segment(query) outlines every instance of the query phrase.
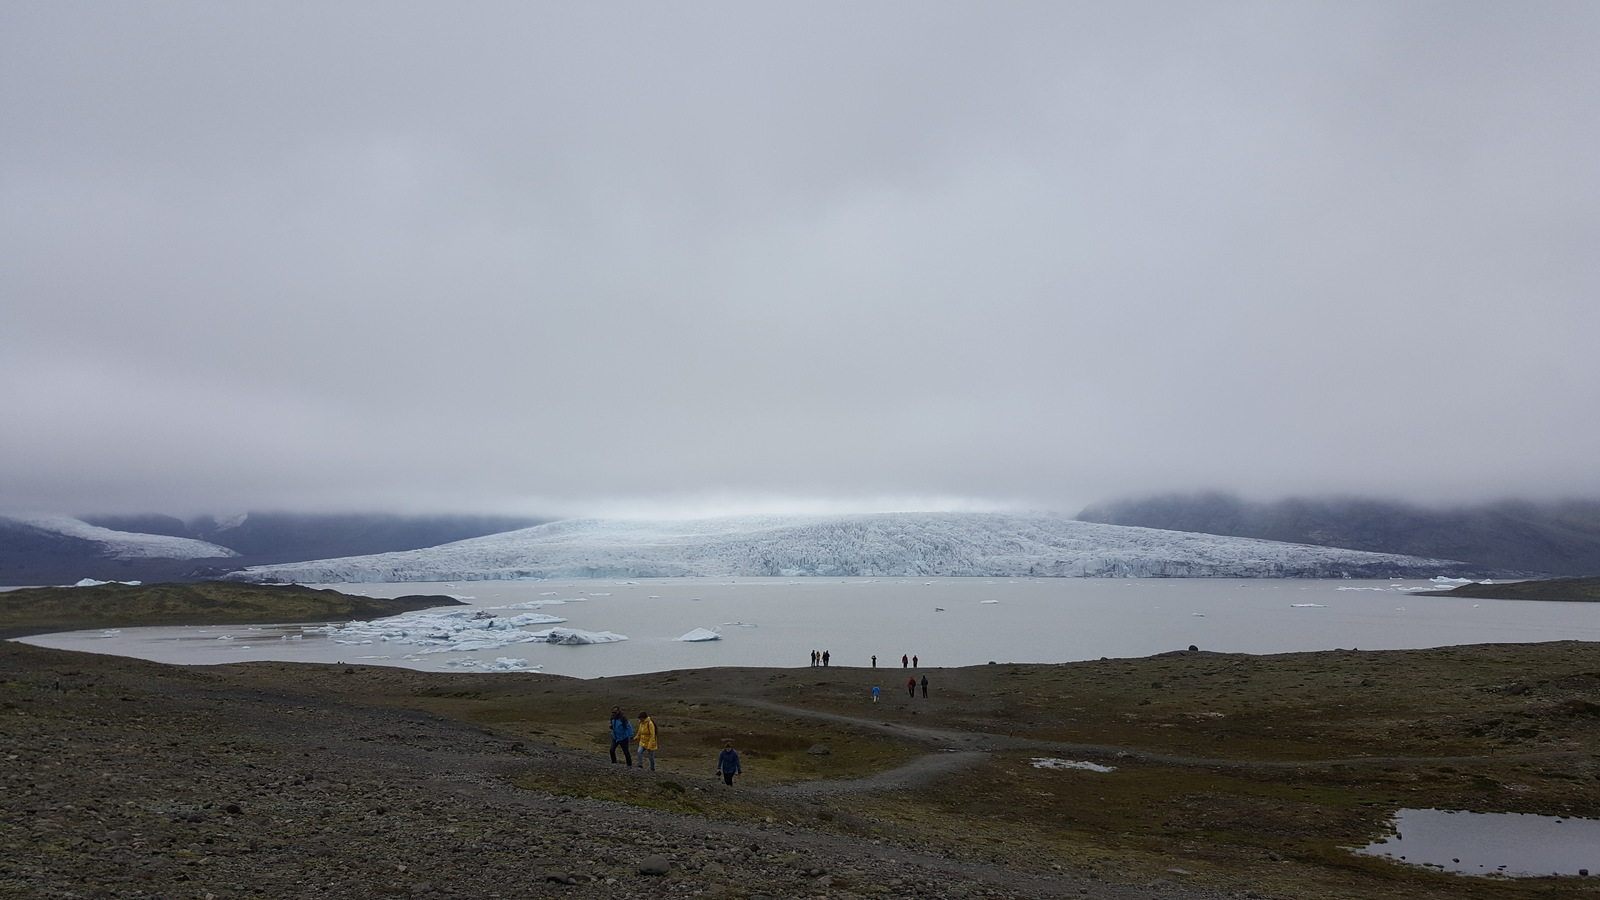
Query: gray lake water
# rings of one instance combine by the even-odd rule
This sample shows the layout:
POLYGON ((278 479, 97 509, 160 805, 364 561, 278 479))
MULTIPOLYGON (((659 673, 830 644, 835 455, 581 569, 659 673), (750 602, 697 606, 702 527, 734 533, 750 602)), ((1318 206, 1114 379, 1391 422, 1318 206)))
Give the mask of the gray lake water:
POLYGON ((628 581, 508 581, 326 585, 340 591, 385 597, 432 593, 471 597, 473 606, 500 616, 536 611, 564 617, 568 628, 625 634, 626 642, 577 646, 519 642, 498 648, 420 651, 416 645, 285 627, 197 627, 75 632, 26 638, 30 644, 190 664, 210 664, 257 659, 397 665, 431 671, 518 664, 528 670, 587 678, 705 666, 805 666, 812 650, 828 650, 834 666, 866 667, 875 653, 879 668, 897 668, 901 654, 917 655, 925 668, 1002 662, 1061 662, 1108 657, 1138 657, 1187 648, 1256 654, 1335 649, 1406 649, 1478 643, 1600 639, 1600 604, 1453 599, 1424 592, 1435 585, 1420 581, 1213 579, 812 579, 667 579, 628 581), (721 627, 722 640, 690 644, 676 639, 696 628, 721 627), (555 600, 568 601, 535 610, 504 607, 555 600))
POLYGON ((1355 852, 1379 856, 1456 873, 1491 877, 1570 876, 1600 873, 1600 820, 1512 813, 1480 813, 1426 809, 1404 809, 1396 812, 1389 835, 1355 852))

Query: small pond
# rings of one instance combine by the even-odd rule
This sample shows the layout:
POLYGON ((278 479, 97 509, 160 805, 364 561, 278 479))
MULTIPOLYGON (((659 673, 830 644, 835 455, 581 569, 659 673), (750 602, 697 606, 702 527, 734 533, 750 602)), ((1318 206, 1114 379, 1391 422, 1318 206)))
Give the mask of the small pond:
POLYGON ((1600 820, 1508 813, 1478 813, 1429 809, 1404 809, 1397 812, 1391 826, 1394 833, 1354 852, 1384 857, 1461 874, 1514 877, 1600 875, 1600 820))

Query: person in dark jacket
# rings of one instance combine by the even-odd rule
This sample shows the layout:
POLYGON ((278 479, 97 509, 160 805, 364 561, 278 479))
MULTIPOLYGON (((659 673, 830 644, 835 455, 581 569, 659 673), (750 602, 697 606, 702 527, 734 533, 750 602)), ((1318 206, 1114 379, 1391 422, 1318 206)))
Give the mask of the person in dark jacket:
POLYGON ((626 765, 632 767, 632 759, 630 747, 630 742, 634 735, 634 730, 624 714, 619 707, 613 707, 610 723, 611 737, 610 756, 612 764, 617 762, 616 751, 620 745, 626 765))
POLYGON ((728 741, 719 755, 717 765, 717 772, 723 779, 726 785, 732 786, 734 776, 742 772, 739 756, 733 747, 732 741, 728 741))
POLYGON ((908 684, 908 696, 915 699, 917 683, 915 677, 908 678, 907 686, 908 684))
POLYGON ((922 695, 923 699, 928 697, 928 679, 925 674, 920 681, 922 695))

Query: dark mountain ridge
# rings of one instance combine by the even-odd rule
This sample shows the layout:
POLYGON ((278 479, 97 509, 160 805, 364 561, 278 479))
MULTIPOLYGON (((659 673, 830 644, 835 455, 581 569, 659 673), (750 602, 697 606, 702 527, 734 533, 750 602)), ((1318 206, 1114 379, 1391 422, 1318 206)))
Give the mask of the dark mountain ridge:
POLYGON ((538 525, 548 520, 524 517, 447 515, 335 514, 252 513, 222 522, 206 516, 189 522, 163 515, 80 516, 81 522, 122 532, 196 539, 219 545, 240 555, 193 559, 176 559, 152 556, 121 558, 96 541, 45 530, 0 515, 0 585, 70 584, 84 578, 111 581, 197 581, 249 566, 416 549, 538 525))
POLYGON ((1294 498, 1268 503, 1246 501, 1223 493, 1170 494, 1098 504, 1084 509, 1077 518, 1082 521, 1274 540, 1323 546, 1459 560, 1479 565, 1531 573, 1567 576, 1600 576, 1600 500, 1568 500, 1553 502, 1510 501, 1449 508, 1430 508, 1390 501, 1352 498, 1294 498))

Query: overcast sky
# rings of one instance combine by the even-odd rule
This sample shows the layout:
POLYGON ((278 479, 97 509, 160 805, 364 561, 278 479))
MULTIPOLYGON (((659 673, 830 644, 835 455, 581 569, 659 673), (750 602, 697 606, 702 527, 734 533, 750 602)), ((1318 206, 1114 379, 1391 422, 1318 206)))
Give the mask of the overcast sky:
POLYGON ((294 510, 653 514, 752 510, 1019 508, 1073 513, 1091 501, 1159 491, 1221 488, 1257 498, 1346 492, 1431 503, 1600 494, 1600 4, 1589 2, 835 2, 773 3, 25 2, 0 2, 0 509, 72 512, 294 510))

